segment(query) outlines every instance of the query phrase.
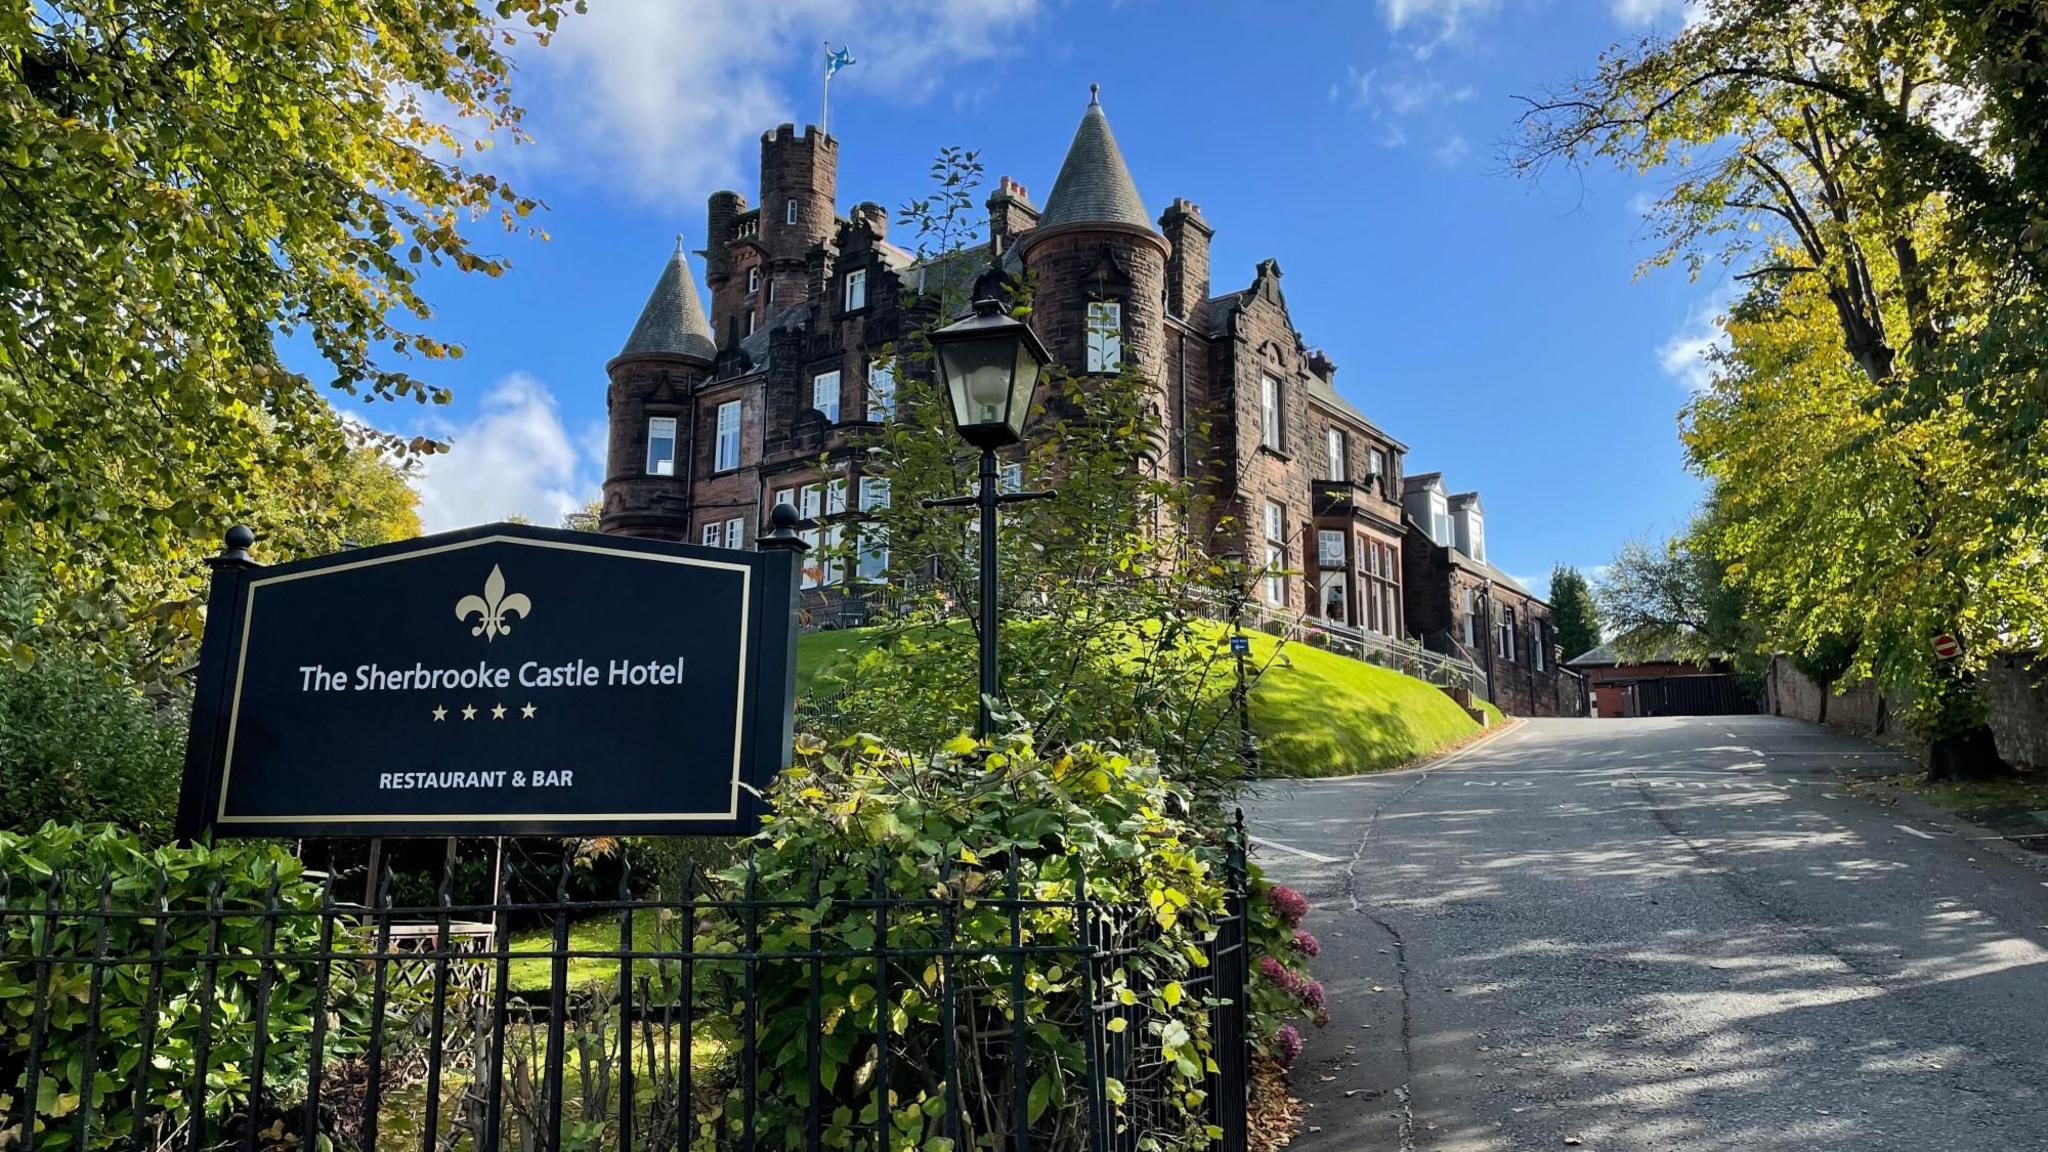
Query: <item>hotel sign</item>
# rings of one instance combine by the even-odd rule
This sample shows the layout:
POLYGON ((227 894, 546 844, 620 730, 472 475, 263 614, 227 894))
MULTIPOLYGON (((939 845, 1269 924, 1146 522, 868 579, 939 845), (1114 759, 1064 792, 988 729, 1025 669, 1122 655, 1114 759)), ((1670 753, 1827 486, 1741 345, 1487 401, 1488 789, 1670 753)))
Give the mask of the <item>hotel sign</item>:
POLYGON ((249 836, 663 833, 747 834, 759 825, 758 794, 788 762, 794 693, 793 588, 796 556, 788 551, 743 552, 512 525, 496 525, 270 567, 217 562, 199 671, 179 822, 180 833, 249 836))

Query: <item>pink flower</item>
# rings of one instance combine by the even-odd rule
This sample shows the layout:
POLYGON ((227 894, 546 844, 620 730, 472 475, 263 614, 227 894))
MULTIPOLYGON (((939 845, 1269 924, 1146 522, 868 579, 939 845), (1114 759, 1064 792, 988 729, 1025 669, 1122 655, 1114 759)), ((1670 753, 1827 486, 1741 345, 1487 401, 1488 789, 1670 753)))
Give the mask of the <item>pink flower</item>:
POLYGON ((1323 1009, 1325 1002, 1325 991, 1323 985, 1318 981, 1311 980, 1304 985, 1301 992, 1306 1002, 1314 1009, 1323 1009))
POLYGON ((1277 957, 1270 955, 1261 957, 1259 964, 1259 971, 1271 981, 1284 987, 1288 986, 1291 974, 1277 957))
POLYGON ((1319 940, 1312 934, 1303 929, 1295 929, 1293 936, 1293 946, 1306 956, 1312 958, 1319 955, 1320 947, 1319 940))
POLYGON ((1279 1028, 1276 1038, 1279 1049, 1279 1062, 1283 1067, 1291 1065, 1301 1052, 1304 1044, 1301 1034, 1290 1024, 1284 1024, 1279 1028))
POLYGON ((1309 908, 1308 901, 1297 891, 1284 885, 1274 885, 1268 891, 1267 896, 1269 904, 1280 917, 1292 927, 1297 927, 1309 908))

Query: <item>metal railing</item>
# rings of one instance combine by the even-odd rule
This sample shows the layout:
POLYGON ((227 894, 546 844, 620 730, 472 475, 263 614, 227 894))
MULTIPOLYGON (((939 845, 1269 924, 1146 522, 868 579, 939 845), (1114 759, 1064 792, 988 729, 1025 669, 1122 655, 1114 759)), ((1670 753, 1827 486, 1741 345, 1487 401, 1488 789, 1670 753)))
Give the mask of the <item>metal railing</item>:
POLYGON ((1222 1132, 1212 1148, 1246 1148, 1249 1068, 1244 844, 1241 817, 1225 853, 1227 905, 1196 964, 1165 997, 1150 976, 1164 948, 1151 910, 1095 901, 1079 860, 1040 856, 1032 845, 985 853, 986 866, 947 863, 915 890, 890 882, 888 861, 861 868, 759 868, 751 858, 721 874, 688 874, 670 898, 636 898, 627 874, 614 901, 569 900, 567 864, 552 902, 453 902, 447 872, 428 906, 393 907, 387 871, 374 908, 337 902, 333 881, 242 886, 249 898, 224 898, 217 880, 196 907, 134 877, 0 876, 0 1145, 13 1151, 122 1149, 175 1151, 399 1148, 451 1152, 932 1148, 1118 1152, 1152 1146, 1168 1124, 1222 1132), (1213 1065, 1199 1116, 1189 1117, 1186 1087, 1169 1078, 1175 1029, 1207 1036, 1213 1065), (523 939, 455 930, 480 921, 540 923, 523 939))
POLYGON ((1244 606, 1246 625, 1295 642, 1323 649, 1386 668, 1446 688, 1466 688, 1474 697, 1485 698, 1487 691, 1485 671, 1468 661, 1434 652, 1412 642, 1362 630, 1322 618, 1278 610, 1267 604, 1252 601, 1244 606))

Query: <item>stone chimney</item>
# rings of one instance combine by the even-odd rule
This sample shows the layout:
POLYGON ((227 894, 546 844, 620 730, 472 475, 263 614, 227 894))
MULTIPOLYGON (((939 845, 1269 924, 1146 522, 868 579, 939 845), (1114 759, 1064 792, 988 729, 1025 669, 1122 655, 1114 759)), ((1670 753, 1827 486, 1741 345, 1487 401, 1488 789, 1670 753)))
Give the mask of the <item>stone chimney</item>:
POLYGON ((1210 243, 1214 230, 1204 219, 1198 206, 1183 198, 1176 198, 1160 219, 1161 230, 1170 247, 1166 270, 1167 306, 1169 313, 1198 328, 1206 327, 1210 271, 1210 243))
POLYGON ((1036 226, 1040 210, 1030 202, 1027 188, 1006 176, 1001 176, 997 190, 986 203, 990 221, 991 242, 998 252, 1009 250, 1017 236, 1036 226))
POLYGON ((879 242, 886 240, 889 223, 888 212, 881 204, 870 201, 858 203, 852 210, 852 218, 865 226, 874 239, 879 242))

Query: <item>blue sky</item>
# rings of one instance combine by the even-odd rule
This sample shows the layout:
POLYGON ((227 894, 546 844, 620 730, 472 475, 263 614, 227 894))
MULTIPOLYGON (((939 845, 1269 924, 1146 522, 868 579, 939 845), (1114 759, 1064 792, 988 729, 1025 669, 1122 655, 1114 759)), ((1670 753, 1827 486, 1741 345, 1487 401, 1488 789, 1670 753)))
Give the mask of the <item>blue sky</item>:
POLYGON ((1409 446, 1409 471, 1443 470, 1454 489, 1483 493, 1492 561, 1541 585, 1554 562, 1600 566, 1626 538, 1672 531, 1700 496, 1683 464, 1675 426, 1724 285, 1671 271, 1635 277, 1651 248, 1636 208, 1652 184, 1614 171, 1556 172, 1537 185, 1501 173, 1500 146, 1514 133, 1515 97, 1589 68, 1607 45, 1679 24, 1681 0, 1406 0, 1313 4, 1125 0, 1114 4, 989 0, 879 3, 874 0, 598 0, 548 48, 524 52, 516 82, 536 143, 491 152, 493 166, 547 203, 548 242, 484 234, 479 245, 513 261, 501 280, 438 274, 427 283, 435 334, 466 346, 461 361, 418 366, 419 375, 456 393, 449 407, 339 404, 382 428, 447 436, 456 446, 419 480, 430 531, 521 513, 545 523, 596 495, 601 477, 606 362, 625 338, 679 231, 701 246, 706 193, 724 186, 755 195, 759 133, 781 120, 815 121, 822 40, 849 43, 859 62, 834 80, 831 130, 841 140, 840 208, 871 198, 893 208, 917 194, 934 150, 947 143, 980 148, 990 178, 1010 174, 1042 201, 1096 81, 1149 211, 1185 195, 1215 224, 1212 291, 1245 286, 1258 259, 1276 257, 1296 323, 1339 364, 1338 389, 1409 446))

